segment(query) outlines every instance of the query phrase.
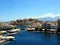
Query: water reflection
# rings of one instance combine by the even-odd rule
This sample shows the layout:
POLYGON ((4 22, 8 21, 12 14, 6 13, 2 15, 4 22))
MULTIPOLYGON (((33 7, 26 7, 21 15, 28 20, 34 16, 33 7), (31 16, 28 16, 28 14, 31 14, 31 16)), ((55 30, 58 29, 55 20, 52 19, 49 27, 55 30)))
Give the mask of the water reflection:
POLYGON ((58 34, 56 36, 57 38, 56 43, 57 41, 57 45, 60 45, 60 34, 58 34))

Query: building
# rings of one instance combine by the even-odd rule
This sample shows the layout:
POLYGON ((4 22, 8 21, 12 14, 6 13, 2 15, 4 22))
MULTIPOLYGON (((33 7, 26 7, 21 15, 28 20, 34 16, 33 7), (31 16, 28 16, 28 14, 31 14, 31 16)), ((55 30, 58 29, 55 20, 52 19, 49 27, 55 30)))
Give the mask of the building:
POLYGON ((47 23, 45 23, 42 25, 44 29, 50 29, 51 27, 51 25, 47 23))
POLYGON ((51 29, 57 30, 57 23, 53 22, 51 22, 51 29))
POLYGON ((60 32, 60 20, 58 20, 57 31, 58 32, 60 32))

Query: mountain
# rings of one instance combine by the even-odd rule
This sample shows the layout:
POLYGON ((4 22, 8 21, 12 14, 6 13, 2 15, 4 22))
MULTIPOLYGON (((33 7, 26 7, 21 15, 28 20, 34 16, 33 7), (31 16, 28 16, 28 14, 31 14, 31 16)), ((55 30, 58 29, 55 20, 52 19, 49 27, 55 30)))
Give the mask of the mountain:
POLYGON ((60 16, 57 16, 53 18, 51 17, 50 17, 38 18, 38 20, 49 21, 55 21, 59 19, 60 19, 60 16))

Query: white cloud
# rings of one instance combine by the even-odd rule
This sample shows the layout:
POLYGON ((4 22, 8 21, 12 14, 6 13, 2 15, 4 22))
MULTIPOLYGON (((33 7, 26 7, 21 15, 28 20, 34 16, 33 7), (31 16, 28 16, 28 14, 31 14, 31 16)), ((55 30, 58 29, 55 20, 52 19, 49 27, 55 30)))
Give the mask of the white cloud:
POLYGON ((47 14, 42 15, 38 18, 43 18, 48 17, 55 18, 56 15, 55 15, 51 13, 47 13, 47 14))
POLYGON ((59 14, 55 16, 60 16, 60 14, 59 14))
POLYGON ((55 14, 51 13, 47 13, 39 16, 27 16, 21 19, 25 19, 34 18, 32 19, 41 18, 46 18, 47 17, 54 18, 58 16, 60 16, 60 14, 55 14))
MULTIPOLYGON (((45 17, 55 18, 56 16, 60 16, 60 14, 59 14, 47 13, 48 14, 44 14, 39 16, 34 16, 30 18, 35 18, 33 19, 38 18, 47 18, 45 17)), ((27 18, 29 18, 28 16, 27 18)))

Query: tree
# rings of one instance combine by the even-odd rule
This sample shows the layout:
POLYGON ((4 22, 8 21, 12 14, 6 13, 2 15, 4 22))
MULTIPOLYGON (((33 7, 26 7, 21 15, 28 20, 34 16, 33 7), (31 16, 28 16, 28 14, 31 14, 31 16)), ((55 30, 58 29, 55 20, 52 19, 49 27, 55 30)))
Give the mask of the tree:
POLYGON ((2 22, 0 22, 0 29, 1 31, 2 22))
POLYGON ((2 26, 2 22, 0 22, 0 26, 2 26))

